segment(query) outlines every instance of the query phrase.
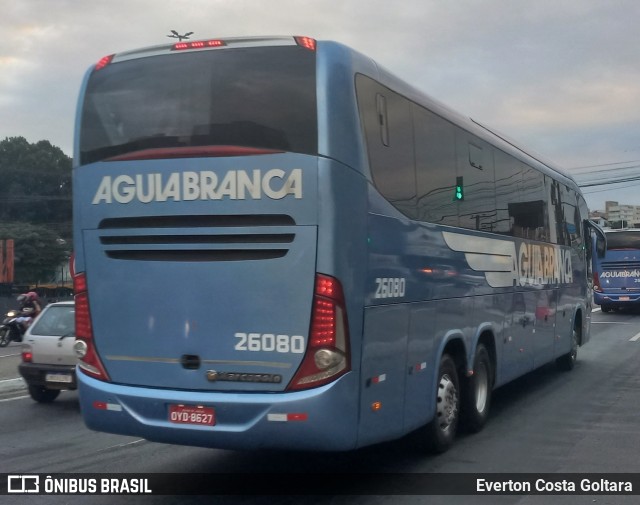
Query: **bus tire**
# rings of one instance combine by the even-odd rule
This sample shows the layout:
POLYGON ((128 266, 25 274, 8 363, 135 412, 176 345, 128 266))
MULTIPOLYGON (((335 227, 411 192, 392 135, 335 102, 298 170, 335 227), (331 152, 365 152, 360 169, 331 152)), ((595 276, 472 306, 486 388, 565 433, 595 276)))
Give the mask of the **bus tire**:
POLYGON ((556 359, 556 364, 558 368, 564 371, 570 371, 574 368, 577 358, 578 349, 579 343, 579 332, 578 327, 574 326, 571 337, 571 348, 569 352, 561 356, 556 359))
POLYGON ((473 374, 465 380, 462 398, 462 422, 466 430, 473 433, 480 431, 485 424, 489 415, 493 384, 493 367, 489 353, 484 345, 480 343, 477 347, 475 354, 473 365, 473 374))
POLYGON ((434 418, 425 428, 425 440, 429 452, 442 453, 449 449, 455 440, 459 420, 460 408, 460 393, 459 382, 456 364, 452 357, 444 353, 440 361, 438 376, 436 384, 436 401, 434 418))

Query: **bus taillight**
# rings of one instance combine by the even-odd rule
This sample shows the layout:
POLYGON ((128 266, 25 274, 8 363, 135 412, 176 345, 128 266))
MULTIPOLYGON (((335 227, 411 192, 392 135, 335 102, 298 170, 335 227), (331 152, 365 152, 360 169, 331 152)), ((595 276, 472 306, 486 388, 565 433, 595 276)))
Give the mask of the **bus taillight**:
POLYGON ((297 44, 301 47, 303 47, 312 51, 316 51, 316 40, 312 38, 304 36, 296 36, 294 38, 297 44))
POLYGON ((109 65, 113 59, 115 55, 113 54, 104 57, 100 59, 96 65, 95 64, 94 70, 99 70, 109 65))
POLYGON ((195 49, 203 49, 221 47, 226 46, 226 44, 223 40, 217 39, 212 39, 208 40, 197 41, 187 42, 180 42, 173 45, 171 49, 175 51, 195 49))
POLYGON ((601 285, 599 280, 599 276, 598 272, 594 272, 593 275, 594 285, 593 289, 597 292, 601 292, 602 290, 601 285))
POLYGON ((111 381, 96 352, 94 343, 87 289, 87 285, 86 274, 80 273, 74 276, 75 310, 76 340, 74 345, 74 349, 79 360, 78 364, 80 369, 88 375, 94 378, 105 381, 111 381))
POLYGON ((337 279, 317 273, 316 278, 312 312, 308 346, 302 363, 293 379, 289 385, 288 390, 297 390, 315 387, 325 384, 337 378, 350 370, 350 359, 348 329, 346 310, 343 292, 340 283, 337 279))

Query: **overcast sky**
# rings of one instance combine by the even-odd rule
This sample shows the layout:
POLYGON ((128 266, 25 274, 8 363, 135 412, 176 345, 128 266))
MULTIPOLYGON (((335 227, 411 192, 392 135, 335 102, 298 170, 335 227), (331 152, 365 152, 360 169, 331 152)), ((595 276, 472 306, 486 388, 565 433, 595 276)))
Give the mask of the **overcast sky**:
MULTIPOLYGON (((131 48, 165 43, 170 30, 196 32, 192 39, 244 35, 304 35, 342 42, 372 57, 395 74, 462 113, 491 126, 572 171, 580 183, 589 171, 593 180, 606 181, 618 176, 640 176, 640 1, 634 0, 343 0, 0 0, 0 137, 23 136, 32 143, 45 138, 71 155, 77 95, 85 70, 103 56, 131 48)), ((632 182, 583 189, 592 209, 603 208, 607 198, 640 206, 640 180, 632 182)))

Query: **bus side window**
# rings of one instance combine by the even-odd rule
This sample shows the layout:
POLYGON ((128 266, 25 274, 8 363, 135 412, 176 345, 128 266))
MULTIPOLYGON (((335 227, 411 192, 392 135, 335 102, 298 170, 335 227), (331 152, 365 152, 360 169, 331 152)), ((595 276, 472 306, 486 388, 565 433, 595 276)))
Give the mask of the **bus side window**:
POLYGON ((455 128, 451 123, 422 107, 414 105, 413 110, 415 145, 417 188, 417 220, 452 226, 458 226, 458 204, 454 198, 454 193, 457 173, 456 164, 455 128))
POLYGON ((512 157, 500 150, 496 149, 494 153, 495 174, 494 178, 495 182, 496 214, 494 226, 494 232, 506 235, 515 235, 515 216, 512 214, 513 204, 520 191, 521 183, 521 170, 512 157))
POLYGON ((459 226, 469 229, 493 232, 498 228, 495 223, 497 214, 496 206, 493 149, 483 141, 461 129, 456 128, 456 142, 457 176, 462 177, 464 184, 464 198, 458 201, 459 226))
POLYGON ((410 101, 367 77, 358 74, 356 82, 359 109, 364 128, 370 167, 374 185, 387 201, 407 216, 414 219, 416 214, 416 177, 415 172, 413 126, 410 101))

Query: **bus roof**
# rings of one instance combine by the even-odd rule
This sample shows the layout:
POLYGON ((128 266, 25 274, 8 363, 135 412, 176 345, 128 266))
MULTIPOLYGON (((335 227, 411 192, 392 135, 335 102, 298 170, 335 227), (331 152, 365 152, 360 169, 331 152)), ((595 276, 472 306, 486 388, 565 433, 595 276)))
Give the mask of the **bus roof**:
POLYGON ((333 57, 342 57, 346 59, 348 54, 350 68, 356 73, 362 73, 376 80, 411 100, 426 107, 431 111, 533 167, 573 188, 579 189, 575 179, 567 172, 541 155, 521 145, 507 136, 484 124, 460 113, 396 76, 369 57, 340 43, 329 41, 316 41, 310 37, 292 36, 253 36, 251 37, 228 37, 179 42, 136 49, 114 54, 101 59, 97 66, 140 58, 190 51, 212 50, 224 48, 240 48, 297 45, 321 52, 330 51, 333 57))

